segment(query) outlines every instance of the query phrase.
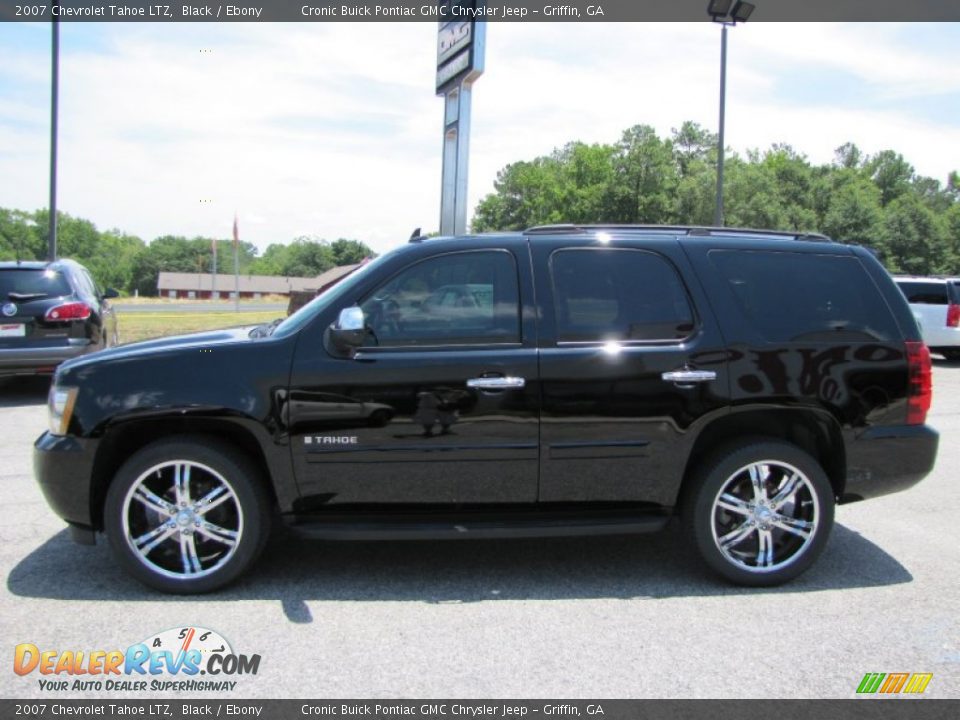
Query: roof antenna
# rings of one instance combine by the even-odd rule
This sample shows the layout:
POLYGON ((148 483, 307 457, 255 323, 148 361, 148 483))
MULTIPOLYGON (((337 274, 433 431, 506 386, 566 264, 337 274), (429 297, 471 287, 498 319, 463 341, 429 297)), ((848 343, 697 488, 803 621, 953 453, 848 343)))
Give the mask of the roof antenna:
POLYGON ((421 229, 419 226, 413 232, 410 237, 408 241, 410 243, 417 243, 422 242, 421 229))

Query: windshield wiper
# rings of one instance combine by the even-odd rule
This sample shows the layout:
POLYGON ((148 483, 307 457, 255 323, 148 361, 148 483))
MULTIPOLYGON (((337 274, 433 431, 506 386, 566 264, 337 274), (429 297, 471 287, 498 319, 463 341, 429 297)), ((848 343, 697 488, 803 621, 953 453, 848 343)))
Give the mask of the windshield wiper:
POLYGON ((8 297, 10 300, 25 301, 49 297, 48 293, 29 293, 9 292, 8 297))

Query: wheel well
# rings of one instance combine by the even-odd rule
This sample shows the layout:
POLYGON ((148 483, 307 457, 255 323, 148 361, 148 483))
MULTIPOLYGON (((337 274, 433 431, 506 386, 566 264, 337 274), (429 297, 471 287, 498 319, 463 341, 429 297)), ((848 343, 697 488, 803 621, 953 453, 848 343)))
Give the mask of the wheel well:
POLYGON ((721 446, 749 438, 782 440, 798 446, 817 460, 827 475, 836 497, 842 496, 846 480, 846 465, 845 448, 839 427, 835 421, 820 413, 802 410, 752 410, 734 413, 715 420, 700 433, 688 458, 680 491, 681 498, 694 471, 707 456, 721 446))
POLYGON ((257 440, 250 431, 232 422, 217 419, 184 417, 174 419, 168 418, 132 421, 111 428, 103 438, 94 461, 91 494, 91 516, 94 527, 101 531, 103 527, 103 507, 109 485, 123 463, 146 445, 167 437, 181 435, 196 439, 200 436, 216 439, 229 444, 238 452, 243 454, 258 468, 260 477, 272 501, 276 503, 277 499, 269 467, 257 440))

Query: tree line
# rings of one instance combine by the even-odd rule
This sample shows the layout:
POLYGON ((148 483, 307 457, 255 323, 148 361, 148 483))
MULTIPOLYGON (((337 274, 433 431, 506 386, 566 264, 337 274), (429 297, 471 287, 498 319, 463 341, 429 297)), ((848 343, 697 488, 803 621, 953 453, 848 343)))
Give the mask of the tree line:
MULTIPOLYGON (((86 266, 101 286, 112 287, 125 293, 152 296, 157 294, 157 281, 161 271, 203 273, 212 273, 214 244, 211 238, 164 235, 146 244, 141 238, 116 229, 99 231, 91 221, 57 212, 58 255, 76 260, 86 266)), ((327 240, 304 236, 287 243, 271 243, 261 255, 251 242, 238 242, 238 267, 241 274, 268 275, 297 277, 314 277, 335 266, 356 263, 374 254, 364 242, 350 239, 327 240)), ((26 211, 0 208, 0 260, 43 260, 47 257, 48 210, 26 211)), ((217 272, 231 275, 234 270, 233 243, 222 239, 216 242, 217 272)))
MULTIPOLYGON (((765 151, 751 150, 744 157, 732 152, 725 158, 724 219, 727 226, 824 233, 841 242, 862 244, 877 250, 890 272, 960 275, 960 175, 951 172, 945 183, 919 175, 901 154, 889 149, 869 156, 851 142, 837 148, 832 163, 815 165, 789 145, 775 144, 765 151)), ((711 225, 714 217, 717 137, 696 123, 686 122, 662 139, 651 126, 639 125, 626 129, 614 144, 569 143, 546 156, 510 163, 498 173, 494 191, 479 202, 472 223, 472 231, 513 230, 549 223, 597 223, 711 225)), ((60 256, 74 258, 88 267, 99 283, 132 294, 155 295, 160 271, 209 273, 212 269, 212 238, 164 235, 149 242, 117 229, 99 231, 91 221, 58 212, 58 248, 60 256)), ((239 271, 244 274, 313 277, 337 265, 352 264, 374 254, 362 241, 341 238, 333 241, 303 236, 286 243, 271 243, 261 255, 252 243, 239 242, 239 271)), ((49 212, 0 208, 0 260, 46 258, 49 212)), ((233 248, 230 240, 217 241, 218 272, 233 273, 233 248)))
MULTIPOLYGON (((869 156, 851 142, 837 148, 832 163, 817 166, 789 145, 777 144, 765 151, 750 150, 745 157, 725 151, 724 182, 724 222, 726 226, 823 233, 840 242, 862 244, 877 250, 890 272, 925 274, 960 274, 960 176, 953 171, 944 184, 933 178, 920 176, 901 154, 889 149, 869 156)), ((476 208, 472 226, 473 231, 512 230, 552 223, 597 223, 713 225, 715 208, 717 137, 696 123, 686 122, 662 139, 651 126, 639 125, 626 129, 616 144, 569 143, 549 155, 509 164, 498 173, 494 192, 483 198, 476 208)))

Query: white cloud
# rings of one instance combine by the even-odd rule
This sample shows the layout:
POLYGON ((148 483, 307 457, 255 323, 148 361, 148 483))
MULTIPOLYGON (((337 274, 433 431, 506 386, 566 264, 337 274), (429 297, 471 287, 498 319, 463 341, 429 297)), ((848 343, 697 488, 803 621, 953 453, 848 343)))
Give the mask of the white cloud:
MULTIPOLYGON (((432 23, 284 24, 63 26, 62 34, 60 205, 63 210, 149 238, 166 233, 229 237, 235 210, 239 214, 241 237, 262 246, 304 234, 365 239, 379 250, 404 240, 416 225, 430 231, 438 226, 442 101, 432 93, 436 28, 432 23)), ((662 135, 689 119, 717 128, 719 29, 706 24, 491 24, 488 29, 487 71, 475 88, 469 207, 492 189, 496 172, 509 162, 541 155, 569 141, 612 142, 631 124, 652 124, 662 135)), ((913 42, 903 27, 756 23, 731 30, 727 141, 739 151, 784 140, 817 162, 829 162, 834 147, 853 139, 868 153, 891 147, 901 152, 922 172, 942 179, 960 163, 948 150, 960 146, 960 122, 954 117, 917 119, 906 98, 958 94, 960 79, 951 60, 913 42), (826 89, 837 72, 861 80, 870 106, 837 108, 827 99, 818 103, 816 89, 783 87, 800 70, 826 89)), ((26 49, 20 43, 0 71, 0 205, 27 208, 46 205, 47 131, 47 36, 20 25, 37 40, 26 49)))

